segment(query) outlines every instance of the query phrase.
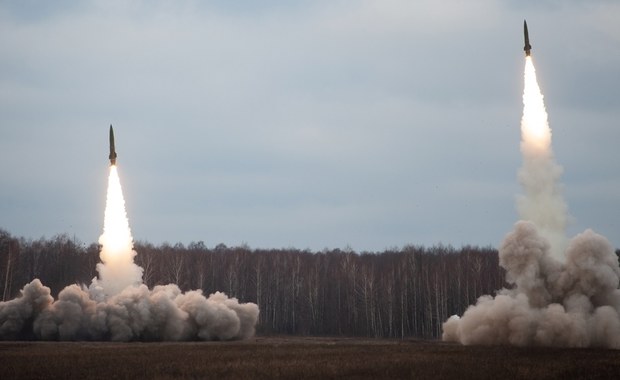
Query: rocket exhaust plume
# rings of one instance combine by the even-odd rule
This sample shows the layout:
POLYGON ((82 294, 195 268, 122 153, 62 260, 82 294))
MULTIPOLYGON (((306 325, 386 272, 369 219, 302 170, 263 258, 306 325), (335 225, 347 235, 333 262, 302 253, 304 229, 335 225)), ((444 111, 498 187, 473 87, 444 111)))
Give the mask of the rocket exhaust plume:
POLYGON ((532 221, 538 228, 541 234, 550 241, 553 255, 561 260, 566 244, 565 232, 568 219, 567 207, 562 195, 559 181, 562 169, 555 161, 551 145, 551 132, 544 103, 544 98, 540 90, 531 56, 527 55, 525 59, 525 65, 523 103, 523 116, 521 122, 521 150, 523 158, 523 165, 519 173, 519 177, 524 193, 518 200, 518 208, 521 219, 532 221))
MULTIPOLYGON (((506 270, 506 281, 512 288, 499 290, 495 297, 489 295, 481 296, 475 305, 470 306, 461 317, 454 315, 443 324, 443 340, 471 344, 488 344, 525 346, 604 347, 620 349, 620 267, 613 248, 607 239, 589 229, 567 242, 565 231, 568 218, 567 207, 561 195, 559 180, 561 169, 554 161, 551 145, 551 135, 543 100, 536 78, 531 56, 526 53, 523 119, 521 123, 523 165, 518 174, 524 193, 517 201, 521 220, 516 223, 513 231, 508 234, 499 249, 500 266, 506 270)), ((530 43, 526 34, 526 47, 530 43)))
POLYGON ((134 263, 135 252, 116 164, 112 129, 110 129, 111 161, 104 221, 104 230, 99 240, 102 247, 100 253, 101 263, 97 264, 98 278, 94 278, 89 286, 70 285, 60 292, 56 301, 51 295, 49 288, 44 286, 39 279, 35 279, 23 288, 20 297, 6 302, 0 302, 0 340, 34 339, 53 340, 110 340, 119 341, 142 340, 221 340, 244 339, 253 336, 259 313, 258 305, 251 303, 239 303, 237 299, 228 297, 219 291, 206 298, 199 289, 184 293, 174 284, 156 286, 152 290, 142 283, 142 269, 134 263))
POLYGON ((97 264, 97 270, 99 274, 99 280, 93 278, 93 284, 100 285, 106 296, 116 295, 129 286, 135 286, 142 283, 142 269, 133 262, 136 253, 133 249, 133 241, 125 208, 125 204, 116 165, 111 165, 110 170, 104 221, 104 231, 98 240, 102 248, 100 253, 101 263, 97 264))

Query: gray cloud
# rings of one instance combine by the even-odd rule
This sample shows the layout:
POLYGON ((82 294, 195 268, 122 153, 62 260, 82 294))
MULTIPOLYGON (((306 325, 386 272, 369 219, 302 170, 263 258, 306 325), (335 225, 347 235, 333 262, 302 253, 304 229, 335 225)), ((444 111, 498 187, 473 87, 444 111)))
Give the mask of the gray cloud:
POLYGON ((7 53, 0 66, 0 121, 3 137, 0 143, 0 197, 11 201, 0 206, 0 225, 13 233, 32 237, 67 232, 91 242, 100 234, 103 209, 107 125, 115 124, 121 180, 126 194, 129 217, 137 239, 237 244, 320 248, 350 244, 354 249, 376 249, 409 243, 497 244, 514 219, 522 85, 521 20, 527 12, 537 68, 548 106, 557 159, 565 169, 566 195, 579 231, 591 226, 617 244, 618 215, 609 204, 618 204, 616 159, 595 152, 616 140, 618 71, 617 28, 612 22, 619 9, 606 1, 587 7, 575 2, 559 7, 515 9, 493 1, 472 4, 398 1, 379 2, 301 2, 294 5, 239 3, 94 2, 64 4, 51 10, 0 6, 0 47, 7 53), (597 195, 595 183, 611 186, 603 203, 597 195), (596 202, 596 216, 587 210, 596 202))

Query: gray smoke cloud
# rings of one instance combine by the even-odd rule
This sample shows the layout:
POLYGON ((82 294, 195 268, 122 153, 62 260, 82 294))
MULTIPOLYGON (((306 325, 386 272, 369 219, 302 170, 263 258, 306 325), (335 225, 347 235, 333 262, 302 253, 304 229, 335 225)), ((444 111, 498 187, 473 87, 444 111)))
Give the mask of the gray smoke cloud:
POLYGON ((6 340, 29 339, 52 340, 94 340, 131 341, 135 340, 154 341, 219 340, 247 339, 254 335, 259 312, 258 306, 253 303, 239 303, 237 299, 228 297, 223 293, 217 291, 206 298, 199 289, 184 293, 175 285, 156 286, 151 290, 144 284, 127 287, 116 295, 102 299, 101 288, 93 285, 89 288, 71 285, 63 289, 55 301, 49 289, 36 278, 22 289, 20 297, 0 304, 0 338, 6 340))
POLYGON ((495 297, 487 295, 480 297, 475 305, 469 307, 462 317, 453 316, 443 324, 443 340, 471 344, 483 344, 527 346, 532 345, 574 347, 602 347, 620 349, 620 267, 614 249, 606 238, 588 229, 571 240, 566 251, 564 263, 552 256, 548 241, 538 233, 536 226, 531 222, 519 221, 504 241, 499 251, 500 264, 506 271, 506 280, 513 288, 500 290, 495 297))

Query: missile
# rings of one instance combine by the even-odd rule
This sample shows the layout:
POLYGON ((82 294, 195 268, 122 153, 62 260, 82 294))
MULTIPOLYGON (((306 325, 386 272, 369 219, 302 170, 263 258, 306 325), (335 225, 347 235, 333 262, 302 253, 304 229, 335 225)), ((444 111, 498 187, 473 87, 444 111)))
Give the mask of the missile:
POLYGON ((111 165, 115 165, 116 163, 117 154, 116 154, 115 150, 114 135, 112 125, 110 125, 109 136, 109 146, 110 150, 109 157, 111 165))
POLYGON ((525 20, 524 21, 524 38, 525 42, 524 49, 526 56, 530 56, 530 51, 532 47, 531 46, 529 42, 529 38, 527 24, 525 20))

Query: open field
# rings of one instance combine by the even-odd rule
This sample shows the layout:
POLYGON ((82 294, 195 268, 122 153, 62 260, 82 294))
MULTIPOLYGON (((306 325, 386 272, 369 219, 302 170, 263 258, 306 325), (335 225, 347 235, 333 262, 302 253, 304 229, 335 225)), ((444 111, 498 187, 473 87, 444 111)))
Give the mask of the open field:
POLYGON ((225 342, 155 343, 31 342, 0 342, 0 379, 33 379, 42 378, 85 379, 165 379, 236 378, 259 379, 286 378, 298 379, 311 378, 347 378, 484 379, 556 379, 611 379, 620 377, 620 351, 599 349, 526 348, 477 346, 469 347, 432 341, 280 337, 256 337, 247 341, 225 342))

